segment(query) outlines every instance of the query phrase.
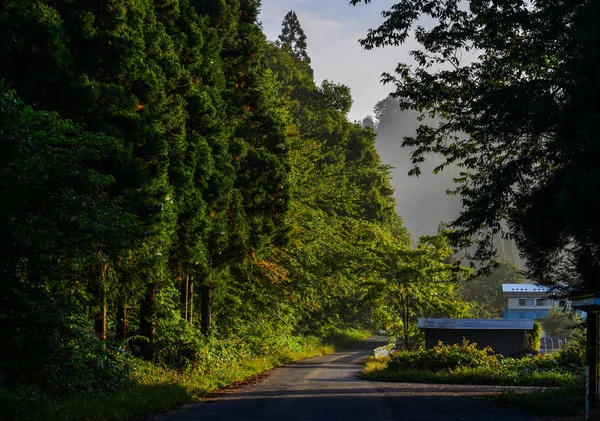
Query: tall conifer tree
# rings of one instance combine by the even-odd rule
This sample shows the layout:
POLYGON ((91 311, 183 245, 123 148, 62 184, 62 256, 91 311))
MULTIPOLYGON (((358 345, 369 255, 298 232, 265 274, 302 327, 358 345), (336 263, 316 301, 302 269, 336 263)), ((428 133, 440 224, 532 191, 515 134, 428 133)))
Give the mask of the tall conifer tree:
POLYGON ((279 44, 285 48, 289 49, 290 53, 295 59, 299 60, 305 64, 312 78, 313 72, 310 66, 311 62, 307 52, 307 38, 301 26, 299 19, 294 11, 289 11, 285 16, 282 25, 282 31, 278 38, 279 44))
MULTIPOLYGON (((168 96, 167 76, 169 71, 170 46, 162 24, 156 20, 151 0, 132 2, 121 1, 122 5, 102 2, 89 3, 53 2, 51 6, 42 1, 30 0, 23 2, 9 2, 10 13, 1 15, 10 31, 10 38, 3 37, 0 46, 0 55, 4 64, 0 70, 1 75, 29 103, 42 108, 56 110, 63 116, 85 124, 89 128, 124 139, 127 149, 133 153, 133 161, 125 168, 113 168, 117 181, 111 190, 115 194, 123 195, 127 209, 138 217, 137 240, 127 252, 115 256, 110 249, 112 259, 128 269, 122 285, 129 295, 152 297, 165 274, 166 260, 172 237, 174 218, 171 189, 168 182, 168 139, 174 131, 173 114, 176 110, 168 96), (33 71, 22 72, 26 67, 33 71)), ((146 305, 140 325, 141 331, 149 337, 152 333, 153 305, 146 305)))

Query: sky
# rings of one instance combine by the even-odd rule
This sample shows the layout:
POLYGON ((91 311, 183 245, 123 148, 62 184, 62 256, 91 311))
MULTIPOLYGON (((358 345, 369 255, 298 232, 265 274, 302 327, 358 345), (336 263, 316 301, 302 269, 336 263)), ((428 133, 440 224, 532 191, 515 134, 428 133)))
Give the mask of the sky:
POLYGON ((350 86, 354 101, 349 117, 350 121, 361 120, 368 115, 372 115, 374 105, 393 91, 393 86, 381 84, 381 74, 386 71, 392 73, 398 62, 413 62, 407 53, 415 46, 410 41, 406 44, 398 47, 379 48, 369 51, 364 50, 357 41, 365 37, 368 29, 378 27, 383 21, 381 13, 399 0, 375 0, 367 5, 361 3, 352 7, 347 0, 263 0, 260 18, 268 40, 276 40, 281 31, 282 20, 288 11, 294 10, 307 37, 308 50, 317 83, 325 79, 350 86))

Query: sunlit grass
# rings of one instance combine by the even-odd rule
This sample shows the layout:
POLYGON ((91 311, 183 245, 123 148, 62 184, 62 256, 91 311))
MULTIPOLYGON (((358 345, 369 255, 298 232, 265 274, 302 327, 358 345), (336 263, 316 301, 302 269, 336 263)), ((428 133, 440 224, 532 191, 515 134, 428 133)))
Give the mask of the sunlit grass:
POLYGON ((126 420, 170 409, 182 404, 194 402, 206 396, 220 388, 240 382, 280 365, 330 353, 353 341, 364 339, 370 336, 370 332, 352 329, 346 332, 339 333, 327 344, 314 337, 302 339, 294 348, 284 347, 264 356, 244 359, 237 362, 208 369, 204 367, 183 371, 179 371, 160 366, 138 359, 132 360, 132 368, 125 386, 114 393, 72 397, 59 399, 47 399, 32 393, 24 393, 22 398, 10 396, 13 402, 20 399, 21 407, 10 414, 11 418, 26 421, 30 420, 59 421, 83 420, 90 421, 111 421, 126 420))
MULTIPOLYGON (((393 370, 388 367, 390 358, 377 359, 370 357, 363 362, 364 367, 361 375, 362 379, 374 381, 455 384, 516 386, 532 386, 541 388, 533 391, 525 392, 507 391, 491 398, 498 402, 527 409, 543 415, 561 417, 561 421, 571 421, 582 419, 582 411, 585 406, 585 390, 582 375, 559 370, 553 371, 520 371, 509 365, 498 370, 482 367, 463 367, 438 371, 418 370, 393 370)), ((600 413, 594 413, 590 419, 600 420, 600 413)))
POLYGON ((371 357, 364 362, 364 368, 361 374, 362 379, 374 381, 395 382, 407 382, 453 384, 500 385, 506 386, 510 385, 527 386, 554 387, 571 385, 576 376, 573 374, 549 371, 545 372, 532 371, 525 373, 507 368, 498 370, 482 367, 462 367, 434 372, 426 370, 392 370, 388 368, 389 358, 377 360, 371 357))

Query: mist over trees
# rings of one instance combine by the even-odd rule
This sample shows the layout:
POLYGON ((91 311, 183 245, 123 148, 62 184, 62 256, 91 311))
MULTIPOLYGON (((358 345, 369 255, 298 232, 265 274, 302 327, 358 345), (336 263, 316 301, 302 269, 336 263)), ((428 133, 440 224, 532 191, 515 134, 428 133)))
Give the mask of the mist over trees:
MULTIPOLYGON (((475 259, 488 262, 494 255, 493 236, 514 237, 526 261, 528 276, 564 295, 573 295, 597 291, 600 268, 598 208, 598 105, 593 99, 599 88, 597 46, 600 33, 597 26, 599 5, 597 0, 570 2, 535 2, 504 0, 497 2, 471 2, 465 10, 458 0, 426 2, 410 0, 394 5, 384 15, 384 23, 369 31, 361 43, 367 49, 401 44, 413 36, 420 47, 410 53, 416 63, 399 63, 394 74, 384 74, 384 81, 395 85, 393 96, 399 100, 403 109, 414 109, 440 118, 438 124, 422 124, 415 136, 404 141, 405 146, 412 148, 413 174, 421 173, 420 165, 432 152, 444 156, 443 166, 460 166, 459 190, 463 200, 463 210, 453 222, 455 243, 461 247, 476 246, 475 259), (476 52, 477 60, 462 60, 462 52, 476 52), (432 25, 426 28, 418 24, 420 18, 432 19, 432 25)), ((351 0, 354 5, 363 1, 351 0)))
POLYGON ((408 110, 400 110, 399 100, 389 97, 377 103, 374 109, 374 114, 376 121, 375 129, 377 133, 377 149, 384 163, 391 166, 392 182, 395 192, 397 212, 402 216, 406 226, 417 240, 422 235, 435 235, 441 222, 449 222, 457 217, 461 208, 460 197, 447 195, 446 191, 453 191, 456 187, 452 179, 459 175, 456 168, 448 168, 439 174, 433 174, 433 169, 442 162, 440 157, 431 154, 425 164, 419 177, 409 177, 408 173, 412 168, 410 148, 402 147, 402 142, 405 137, 415 136, 420 123, 418 119, 420 112, 408 110))
MULTIPOLYGON (((426 159, 421 165, 421 171, 418 177, 408 175, 413 167, 412 156, 413 149, 402 145, 404 138, 416 137, 418 127, 422 124, 434 124, 436 120, 419 118, 421 114, 417 111, 400 109, 400 101, 390 96, 377 103, 374 109, 374 117, 367 117, 361 124, 366 127, 372 127, 377 133, 376 146, 383 163, 391 167, 391 181, 396 201, 396 209, 415 242, 422 235, 435 235, 443 224, 448 224, 459 216, 462 210, 461 196, 447 193, 456 191, 458 186, 454 180, 460 176, 460 168, 455 165, 448 165, 437 173, 433 171, 445 161, 441 155, 433 153, 426 155, 426 159)), ((523 263, 513 241, 496 236, 494 240, 494 247, 501 259, 510 261, 521 267, 523 263)))
POLYGON ((504 258, 498 262, 498 266, 491 270, 490 274, 482 274, 474 279, 469 279, 461 282, 458 293, 458 297, 463 300, 471 303, 471 316, 479 318, 503 318, 503 310, 507 308, 507 299, 502 290, 502 284, 515 284, 524 283, 523 275, 520 272, 520 268, 516 266, 514 262, 504 258))

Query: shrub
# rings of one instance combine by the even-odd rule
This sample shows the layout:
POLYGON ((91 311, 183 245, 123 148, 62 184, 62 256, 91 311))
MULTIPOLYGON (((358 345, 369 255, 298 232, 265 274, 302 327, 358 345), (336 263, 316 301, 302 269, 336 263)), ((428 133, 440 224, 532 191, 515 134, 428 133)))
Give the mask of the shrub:
POLYGON ((421 351, 402 351, 393 355, 387 367, 391 370, 423 370, 435 372, 455 369, 459 367, 476 367, 490 369, 499 368, 499 361, 497 356, 491 348, 478 349, 476 343, 471 343, 464 338, 461 344, 446 345, 440 342, 432 349, 421 351))
POLYGON ((579 376, 579 371, 561 364, 560 353, 548 354, 518 358, 505 357, 494 353, 490 348, 478 349, 476 345, 465 340, 461 344, 447 345, 440 343, 432 349, 424 351, 402 351, 394 354, 389 360, 367 361, 361 378, 379 381, 401 381, 435 383, 468 384, 522 385, 552 387, 570 385, 579 376))
POLYGON ((526 338, 526 343, 527 349, 531 350, 535 350, 537 352, 540 350, 542 329, 541 324, 534 320, 533 326, 533 330, 527 333, 526 338))
POLYGON ((586 332, 583 326, 576 329, 571 340, 566 347, 559 351, 556 358, 558 365, 569 370, 582 370, 586 365, 586 332))
POLYGON ((206 349, 206 341, 200 331, 181 318, 177 317, 175 318, 163 319, 159 320, 153 346, 154 352, 153 359, 156 363, 178 369, 185 369, 189 368, 191 364, 199 360, 201 356, 206 349))

